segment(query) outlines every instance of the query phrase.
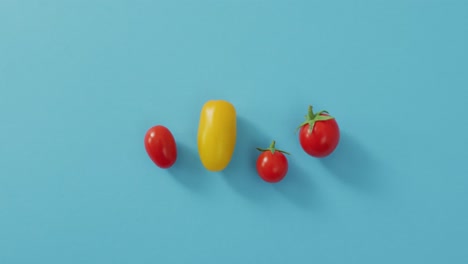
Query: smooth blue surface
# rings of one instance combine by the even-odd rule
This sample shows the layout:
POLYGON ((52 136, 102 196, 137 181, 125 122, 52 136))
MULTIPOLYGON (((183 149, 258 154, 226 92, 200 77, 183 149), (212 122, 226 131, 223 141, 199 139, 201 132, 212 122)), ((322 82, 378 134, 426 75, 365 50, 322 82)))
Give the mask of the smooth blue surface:
POLYGON ((466 120, 468 91, 468 1, 179 1, 31 1, 1 0, 0 9, 0 263, 100 263, 424 263, 468 263, 468 191, 467 146, 468 124, 466 120), (208 99, 227 99, 236 106, 239 121, 238 142, 232 162, 223 173, 207 173, 197 158, 196 139, 199 110, 208 99), (311 158, 301 151, 294 129, 303 119, 309 104, 329 111, 338 119, 343 135, 339 147, 331 157, 321 160, 311 158), (175 167, 167 171, 159 169, 148 159, 143 147, 143 137, 147 128, 161 123, 172 130, 179 146, 180 155, 175 167), (278 147, 292 153, 289 174, 283 182, 273 185, 262 182, 255 173, 256 147, 267 147, 274 138, 278 147))

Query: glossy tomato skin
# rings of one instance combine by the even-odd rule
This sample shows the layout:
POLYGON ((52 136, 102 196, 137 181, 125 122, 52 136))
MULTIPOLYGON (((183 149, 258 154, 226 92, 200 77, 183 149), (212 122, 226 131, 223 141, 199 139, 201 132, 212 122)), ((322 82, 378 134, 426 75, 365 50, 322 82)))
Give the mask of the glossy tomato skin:
POLYGON ((288 169, 288 161, 284 154, 276 150, 273 154, 271 151, 264 151, 258 156, 256 164, 256 168, 259 175, 264 181, 271 183, 276 183, 282 180, 286 176, 288 169))
POLYGON ((197 137, 197 143, 199 156, 203 166, 209 171, 221 171, 227 167, 233 155, 236 143, 236 109, 230 102, 223 100, 210 100, 203 105, 200 115, 197 137))
POLYGON ((177 148, 176 143, 174 137, 168 128, 161 125, 156 125, 158 126, 151 127, 147 132, 144 139, 144 143, 146 151, 152 161, 159 167, 165 169, 169 168, 176 162, 177 158, 177 148))
POLYGON ((325 157, 331 154, 336 148, 339 142, 340 137, 340 133, 339 126, 334 118, 329 120, 319 121, 315 122, 313 129, 311 133, 309 133, 309 124, 306 124, 300 128, 299 139, 301 146, 306 153, 312 156, 320 158, 325 157))

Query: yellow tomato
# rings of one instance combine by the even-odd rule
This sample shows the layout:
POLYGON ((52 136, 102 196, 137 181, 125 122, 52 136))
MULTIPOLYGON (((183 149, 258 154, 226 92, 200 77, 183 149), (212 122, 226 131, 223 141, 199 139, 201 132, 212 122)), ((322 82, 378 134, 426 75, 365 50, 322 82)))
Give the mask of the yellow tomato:
POLYGON ((200 116, 197 139, 199 156, 202 163, 205 168, 210 171, 222 171, 229 163, 233 154, 236 142, 236 110, 232 104, 223 100, 211 100, 205 103, 201 111, 200 116))

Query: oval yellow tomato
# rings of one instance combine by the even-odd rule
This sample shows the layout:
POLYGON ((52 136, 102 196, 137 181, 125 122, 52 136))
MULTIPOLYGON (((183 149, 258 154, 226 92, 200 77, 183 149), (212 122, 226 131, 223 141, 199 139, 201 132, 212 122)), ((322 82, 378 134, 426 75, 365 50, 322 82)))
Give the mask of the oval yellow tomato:
POLYGON ((205 103, 201 111, 200 116, 197 139, 199 156, 202 163, 205 168, 210 171, 222 171, 229 163, 233 154, 236 142, 236 110, 232 104, 224 100, 211 100, 205 103))

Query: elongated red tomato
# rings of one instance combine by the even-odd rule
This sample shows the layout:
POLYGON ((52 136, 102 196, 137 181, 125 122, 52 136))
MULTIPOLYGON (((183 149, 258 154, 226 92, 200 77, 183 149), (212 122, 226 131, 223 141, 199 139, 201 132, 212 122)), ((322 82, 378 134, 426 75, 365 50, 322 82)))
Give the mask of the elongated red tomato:
POLYGON ((150 158, 158 167, 166 169, 171 167, 175 163, 177 159, 177 148, 175 140, 172 134, 169 129, 161 125, 158 125, 153 127, 148 130, 145 136, 144 143, 146 151, 150 158))

